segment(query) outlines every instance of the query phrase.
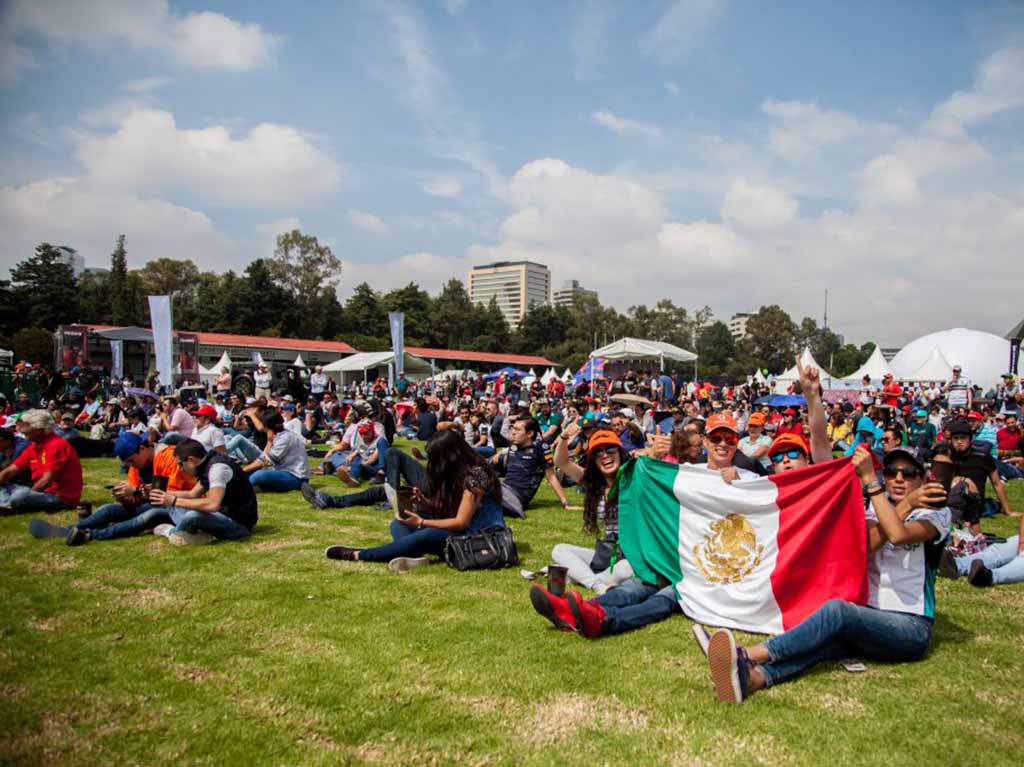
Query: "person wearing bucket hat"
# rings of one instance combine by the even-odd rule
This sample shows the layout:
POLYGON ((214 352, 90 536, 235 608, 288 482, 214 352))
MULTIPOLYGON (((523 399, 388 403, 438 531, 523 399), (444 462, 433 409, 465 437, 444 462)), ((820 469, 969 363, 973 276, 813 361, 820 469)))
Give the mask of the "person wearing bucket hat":
POLYGON ((633 576, 633 572, 618 548, 618 509, 616 501, 608 499, 608 493, 614 484, 619 468, 630 459, 615 432, 608 429, 599 429, 591 433, 586 445, 586 460, 582 466, 572 461, 569 455, 569 444, 581 434, 581 427, 578 420, 567 424, 555 441, 554 466, 583 489, 583 525, 585 534, 596 536, 596 544, 593 548, 564 543, 557 544, 552 551, 552 562, 556 565, 566 567, 568 580, 602 594, 610 588, 633 576))
POLYGON ((110 540, 148 533, 158 526, 172 521, 171 509, 153 505, 149 501, 149 490, 159 482, 166 481, 167 490, 184 492, 192 488, 197 480, 182 471, 174 458, 172 447, 164 444, 153 444, 143 436, 125 431, 114 443, 114 453, 128 470, 128 478, 112 488, 113 502, 103 505, 90 515, 71 526, 58 526, 39 520, 33 520, 29 528, 30 533, 37 538, 63 537, 69 546, 79 546, 94 540, 110 540))
POLYGON ((922 449, 930 449, 935 444, 937 437, 937 431, 935 427, 929 420, 927 409, 919 408, 913 412, 908 432, 908 442, 910 446, 922 449))

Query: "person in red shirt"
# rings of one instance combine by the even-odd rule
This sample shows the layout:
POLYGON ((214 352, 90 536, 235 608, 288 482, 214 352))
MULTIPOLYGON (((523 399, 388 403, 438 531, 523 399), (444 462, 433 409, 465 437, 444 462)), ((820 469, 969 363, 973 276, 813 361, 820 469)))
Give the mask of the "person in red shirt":
POLYGON ((0 472, 0 514, 39 511, 54 511, 79 505, 83 485, 82 468, 77 454, 68 442, 54 433, 55 422, 48 410, 25 410, 19 421, 19 427, 30 444, 6 469, 0 472), (24 470, 30 470, 32 487, 10 484, 11 480, 24 470))
POLYGON ((800 436, 804 436, 804 428, 801 422, 796 420, 797 412, 794 408, 787 408, 783 413, 783 421, 778 426, 776 433, 777 435, 788 434, 794 434, 800 436))
POLYGON ((1018 417, 1014 414, 1010 413, 1005 415, 1005 426, 998 431, 996 436, 997 440, 997 448, 999 457, 1004 460, 1015 457, 1020 457, 1022 432, 1018 421, 1018 417))
POLYGON ((903 393, 903 389, 895 379, 891 373, 886 373, 883 379, 884 383, 882 390, 885 405, 894 410, 899 406, 899 399, 903 393))

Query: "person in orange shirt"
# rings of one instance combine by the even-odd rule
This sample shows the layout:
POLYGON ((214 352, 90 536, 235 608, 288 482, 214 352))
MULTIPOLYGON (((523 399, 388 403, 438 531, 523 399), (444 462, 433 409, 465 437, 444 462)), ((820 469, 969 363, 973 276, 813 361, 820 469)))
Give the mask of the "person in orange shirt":
POLYGON ((112 490, 115 502, 104 505, 92 514, 74 525, 65 527, 51 524, 40 519, 32 520, 29 526, 30 533, 37 538, 63 537, 69 545, 80 545, 91 540, 105 540, 132 536, 150 532, 159 524, 172 522, 171 508, 152 506, 148 501, 149 489, 166 481, 167 491, 188 491, 196 484, 196 477, 183 472, 175 459, 172 446, 152 444, 142 436, 126 432, 115 441, 114 452, 128 469, 128 479, 114 486, 112 490))

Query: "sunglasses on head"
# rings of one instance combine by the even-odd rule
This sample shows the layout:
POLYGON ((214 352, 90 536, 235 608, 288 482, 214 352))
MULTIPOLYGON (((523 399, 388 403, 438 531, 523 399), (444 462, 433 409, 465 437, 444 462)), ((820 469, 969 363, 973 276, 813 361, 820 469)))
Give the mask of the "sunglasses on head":
POLYGON ((787 451, 773 454, 769 457, 772 463, 780 463, 787 458, 791 460, 795 460, 805 456, 804 451, 797 449, 793 449, 787 451))
POLYGON ((707 439, 711 444, 716 445, 724 443, 733 446, 738 445, 738 437, 734 434, 730 432, 717 432, 712 434, 707 435, 707 439))
POLYGON ((912 467, 904 468, 899 467, 895 468, 885 468, 883 471, 885 478, 895 479, 897 476, 902 475, 904 479, 915 479, 923 476, 923 471, 917 468, 912 467))

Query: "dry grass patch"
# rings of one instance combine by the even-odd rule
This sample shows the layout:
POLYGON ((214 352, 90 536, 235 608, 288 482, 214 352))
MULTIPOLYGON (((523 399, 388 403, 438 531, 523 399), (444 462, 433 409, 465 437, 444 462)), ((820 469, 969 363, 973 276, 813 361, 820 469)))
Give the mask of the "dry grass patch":
POLYGON ((584 730, 617 731, 635 732, 648 729, 649 716, 640 709, 627 706, 613 696, 599 698, 580 694, 565 694, 534 705, 531 712, 519 726, 517 736, 523 742, 529 745, 542 747, 565 742, 584 730))
POLYGON ((37 556, 34 561, 29 564, 28 568, 31 573, 37 575, 46 575, 71 571, 77 568, 78 564, 74 558, 51 551, 48 551, 37 556))
POLYGON ((162 609, 177 603, 181 600, 167 590, 159 588, 143 588, 120 592, 118 599, 119 603, 123 606, 146 610, 151 609, 162 609))
POLYGON ((858 717, 864 714, 866 710, 864 704, 854 698, 828 693, 819 696, 817 703, 821 708, 832 713, 848 716, 858 717))
POLYGON ((44 632, 52 632, 62 628, 64 621, 58 617, 52 617, 50 618, 31 618, 28 622, 29 627, 34 630, 44 632))

